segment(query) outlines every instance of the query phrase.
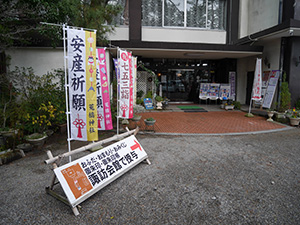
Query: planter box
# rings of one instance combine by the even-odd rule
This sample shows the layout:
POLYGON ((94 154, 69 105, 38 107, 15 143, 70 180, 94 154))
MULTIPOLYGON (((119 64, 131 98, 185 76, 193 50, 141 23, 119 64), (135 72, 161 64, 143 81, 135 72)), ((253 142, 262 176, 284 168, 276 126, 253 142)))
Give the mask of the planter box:
POLYGON ((298 126, 300 121, 300 118, 294 118, 290 117, 289 120, 290 118, 290 124, 293 126, 298 126))
POLYGON ((275 116, 276 116, 277 119, 285 119, 286 118, 285 113, 276 112, 275 116))
POLYGON ((225 110, 233 110, 234 109, 234 105, 225 105, 225 110))

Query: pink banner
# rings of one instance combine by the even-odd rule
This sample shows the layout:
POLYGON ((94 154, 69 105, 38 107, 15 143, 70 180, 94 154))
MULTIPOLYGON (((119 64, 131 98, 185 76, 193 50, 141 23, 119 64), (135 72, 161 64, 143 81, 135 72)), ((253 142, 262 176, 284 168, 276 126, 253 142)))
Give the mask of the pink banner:
POLYGON ((129 109, 129 118, 132 118, 133 116, 133 70, 132 59, 132 55, 129 51, 128 55, 129 59, 130 78, 130 94, 129 109))
POLYGON ((106 58, 105 49, 103 48, 97 48, 97 102, 97 110, 98 126, 98 130, 108 130, 113 129, 112 122, 110 105, 109 86, 107 71, 106 66, 106 58))
POLYGON ((119 56, 118 60, 119 66, 120 78, 118 82, 120 88, 119 99, 119 117, 129 119, 133 117, 133 94, 132 85, 133 87, 132 79, 131 58, 131 54, 126 51, 122 50, 119 49, 119 56))

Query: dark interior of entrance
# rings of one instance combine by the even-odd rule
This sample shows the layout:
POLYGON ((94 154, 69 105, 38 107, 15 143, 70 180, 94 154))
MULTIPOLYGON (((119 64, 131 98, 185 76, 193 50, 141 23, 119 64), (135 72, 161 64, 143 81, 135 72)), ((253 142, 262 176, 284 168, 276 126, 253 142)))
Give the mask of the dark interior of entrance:
POLYGON ((166 97, 172 101, 179 102, 187 101, 190 102, 199 103, 199 97, 200 83, 229 83, 229 71, 236 71, 236 60, 234 59, 211 60, 189 59, 142 59, 142 61, 147 68, 153 71, 157 75, 159 82, 161 86, 162 96, 166 97))

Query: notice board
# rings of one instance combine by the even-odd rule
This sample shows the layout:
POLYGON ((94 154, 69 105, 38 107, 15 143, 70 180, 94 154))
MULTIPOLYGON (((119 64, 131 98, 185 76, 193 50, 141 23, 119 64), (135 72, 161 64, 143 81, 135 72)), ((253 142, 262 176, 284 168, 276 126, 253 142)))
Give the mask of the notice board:
POLYGON ((279 77, 280 72, 278 71, 280 70, 273 70, 269 75, 268 83, 266 91, 264 98, 263 105, 261 105, 265 108, 271 108, 272 103, 276 89, 279 77))
POLYGON ((58 179, 65 193, 70 204, 74 207, 122 175, 148 157, 146 153, 133 134, 129 137, 93 153, 69 163, 54 169, 54 172, 58 179))

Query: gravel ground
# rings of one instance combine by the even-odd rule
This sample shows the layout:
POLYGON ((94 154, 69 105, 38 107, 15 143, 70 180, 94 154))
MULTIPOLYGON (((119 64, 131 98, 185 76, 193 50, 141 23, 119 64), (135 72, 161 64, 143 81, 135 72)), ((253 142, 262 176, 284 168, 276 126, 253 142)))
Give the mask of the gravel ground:
MULTIPOLYGON (((68 206, 62 203, 45 193, 45 187, 49 185, 52 175, 51 167, 43 162, 46 158, 45 150, 31 152, 26 157, 0 167, 0 224, 130 224, 269 224, 300 224, 300 128, 285 131, 271 133, 234 136, 161 136, 137 134, 137 138, 147 153, 152 164, 140 164, 81 204, 80 216, 75 217, 68 206)), ((56 136, 45 146, 52 151, 54 156, 64 152, 66 148, 65 142, 61 136, 56 136)), ((56 190, 61 192, 60 186, 56 185, 56 190)))

